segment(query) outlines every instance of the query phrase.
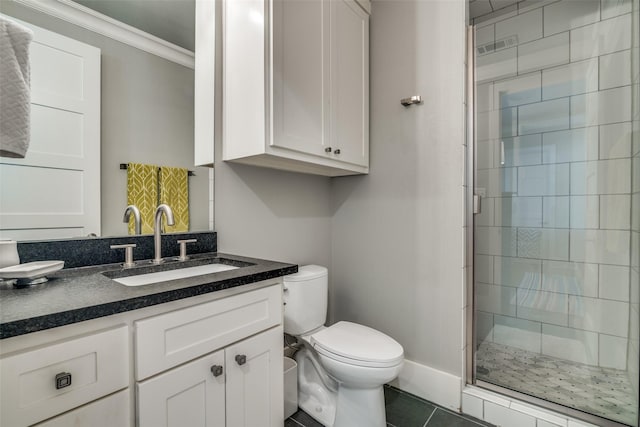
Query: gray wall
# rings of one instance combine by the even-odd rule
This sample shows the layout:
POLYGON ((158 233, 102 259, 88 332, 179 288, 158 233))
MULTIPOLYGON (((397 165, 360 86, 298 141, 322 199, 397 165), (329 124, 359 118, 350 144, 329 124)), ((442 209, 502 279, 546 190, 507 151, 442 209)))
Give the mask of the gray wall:
POLYGON ((463 338, 463 162, 464 124, 463 107, 465 11, 463 1, 411 1, 374 1, 371 18, 371 172, 368 176, 339 178, 333 181, 332 256, 333 276, 331 294, 332 318, 357 321, 387 333, 403 344, 406 358, 461 377, 463 338), (400 99, 417 94, 423 95, 424 104, 407 108, 400 106, 400 99))
POLYGON ((0 12, 66 36, 100 48, 102 81, 101 86, 101 191, 102 235, 127 235, 126 224, 121 223, 126 201, 126 171, 119 170, 119 163, 137 162, 189 168, 196 171, 196 176, 190 178, 190 218, 192 230, 207 230, 209 226, 209 180, 207 168, 193 168, 193 70, 60 20, 7 1, 0 1, 0 12))
POLYGON ((328 266, 331 272, 330 321, 353 320, 379 329, 400 341, 410 360, 462 376, 463 321, 463 153, 464 131, 463 89, 464 75, 464 1, 374 1, 371 22, 371 174, 364 176, 332 179, 274 171, 221 162, 220 125, 216 147, 215 221, 221 251, 276 259, 302 264, 312 262, 328 266), (399 99, 419 93, 425 97, 424 105, 407 109, 400 105, 399 99))

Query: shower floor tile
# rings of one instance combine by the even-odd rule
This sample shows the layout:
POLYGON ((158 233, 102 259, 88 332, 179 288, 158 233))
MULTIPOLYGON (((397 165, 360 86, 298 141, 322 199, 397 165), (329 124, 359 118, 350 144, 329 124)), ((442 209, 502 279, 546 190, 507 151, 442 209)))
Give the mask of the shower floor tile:
POLYGON ((631 425, 636 425, 638 404, 626 371, 581 364, 491 342, 482 342, 476 353, 476 378, 484 381, 566 406, 631 425))

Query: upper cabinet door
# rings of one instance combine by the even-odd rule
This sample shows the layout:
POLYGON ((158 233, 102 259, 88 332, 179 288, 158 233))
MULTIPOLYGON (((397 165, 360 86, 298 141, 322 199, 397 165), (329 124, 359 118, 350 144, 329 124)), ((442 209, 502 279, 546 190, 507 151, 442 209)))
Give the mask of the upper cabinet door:
POLYGON ((324 155, 324 144, 328 140, 330 67, 329 54, 329 4, 320 0, 302 0, 298 1, 274 0, 273 6, 273 109, 271 113, 273 128, 273 135, 271 145, 316 155, 324 155))
POLYGON ((337 160, 363 166, 368 166, 369 148, 369 15, 353 0, 336 0, 330 2, 331 12, 331 61, 332 65, 331 82, 331 137, 334 155, 337 160))

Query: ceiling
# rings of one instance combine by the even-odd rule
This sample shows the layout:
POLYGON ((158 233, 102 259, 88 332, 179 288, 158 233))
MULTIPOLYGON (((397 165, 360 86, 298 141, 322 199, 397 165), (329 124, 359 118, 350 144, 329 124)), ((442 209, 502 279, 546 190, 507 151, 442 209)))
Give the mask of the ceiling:
POLYGON ((75 2, 122 22, 175 44, 191 51, 195 51, 195 29, 195 0, 74 0, 75 2))
POLYGON ((469 0, 469 15, 470 19, 474 19, 513 5, 517 3, 521 0, 469 0))
MULTIPOLYGON (((74 0, 75 2, 108 16, 161 38, 191 51, 195 50, 194 34, 195 16, 195 0, 74 0)), ((519 0, 469 0, 469 13, 470 19, 475 19, 516 4, 519 0)))

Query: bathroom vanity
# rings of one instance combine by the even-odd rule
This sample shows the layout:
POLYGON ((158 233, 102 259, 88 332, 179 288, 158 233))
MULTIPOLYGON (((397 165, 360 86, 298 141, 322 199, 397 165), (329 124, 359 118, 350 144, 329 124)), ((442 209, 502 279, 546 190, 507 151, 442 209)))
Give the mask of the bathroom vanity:
MULTIPOLYGON (((239 268, 140 286, 124 286, 113 278, 132 273, 115 264, 101 265, 62 270, 41 288, 17 289, 3 285, 0 301, 1 339, 0 344, 1 407, 0 425, 15 426, 160 426, 231 426, 258 425, 281 426, 283 422, 282 371, 282 276, 298 271, 295 265, 221 254, 211 253, 194 255, 191 262, 202 265, 219 261, 239 268)), ((176 263, 168 263, 160 269, 170 270, 176 263)), ((141 267, 138 272, 148 273, 149 267, 141 267)))

